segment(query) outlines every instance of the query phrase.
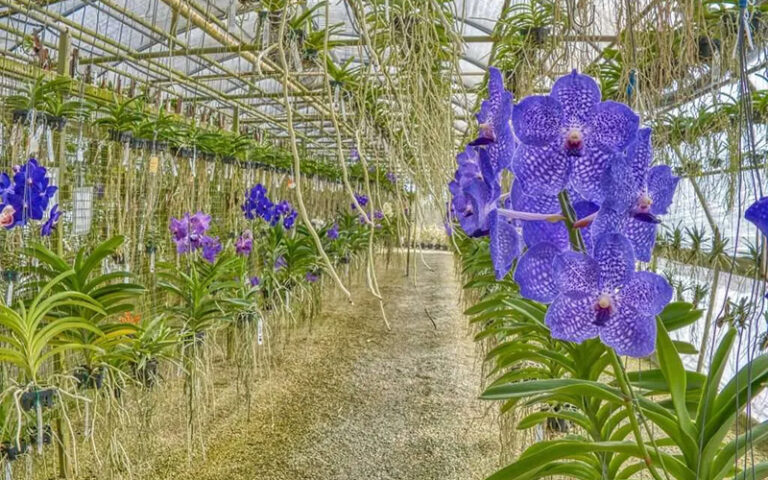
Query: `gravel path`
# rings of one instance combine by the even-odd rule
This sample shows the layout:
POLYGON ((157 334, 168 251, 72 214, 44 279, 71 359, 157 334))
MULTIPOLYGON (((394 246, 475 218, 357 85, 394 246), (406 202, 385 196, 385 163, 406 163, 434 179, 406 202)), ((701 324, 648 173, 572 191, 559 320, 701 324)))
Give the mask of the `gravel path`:
POLYGON ((355 304, 350 306, 340 298, 326 299, 322 317, 309 328, 297 329, 269 378, 256 388, 250 419, 243 414, 229 416, 217 423, 206 461, 177 472, 167 464, 162 478, 295 480, 300 479, 481 479, 495 470, 498 452, 498 429, 488 405, 478 401, 480 371, 473 344, 457 301, 459 290, 454 276, 452 257, 444 252, 424 255, 433 272, 419 263, 416 279, 403 277, 401 268, 381 272, 379 279, 392 331, 385 330, 377 301, 361 287, 354 290, 355 304))

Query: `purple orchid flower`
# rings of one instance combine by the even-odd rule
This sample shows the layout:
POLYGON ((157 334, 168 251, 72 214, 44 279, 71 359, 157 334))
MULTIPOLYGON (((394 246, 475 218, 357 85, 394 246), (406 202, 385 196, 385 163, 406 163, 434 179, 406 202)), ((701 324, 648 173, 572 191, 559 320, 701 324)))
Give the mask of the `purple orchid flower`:
POLYGON ((458 167, 453 181, 449 185, 449 189, 452 195, 452 205, 461 226, 468 236, 473 237, 486 236, 490 230, 489 217, 491 212, 496 209, 500 192, 500 187, 496 179, 487 151, 471 146, 457 156, 458 167))
POLYGON ((6 174, 0 175, 0 198, 2 202, 0 207, 7 212, 13 211, 13 222, 9 223, 7 218, 3 219, 3 225, 9 229, 27 224, 28 220, 42 220, 49 205, 50 200, 58 189, 54 186, 51 187, 46 168, 39 165, 36 159, 32 158, 26 164, 13 166, 13 180, 6 174))
MULTIPOLYGON (((355 194, 355 198, 360 207, 363 208, 368 205, 369 199, 366 195, 362 194, 355 194)), ((352 203, 351 206, 352 210, 356 208, 354 203, 352 203)))
POLYGON ((571 74, 557 79, 549 96, 528 96, 512 109, 512 121, 515 133, 521 144, 516 150, 512 160, 512 167, 516 177, 521 180, 529 193, 555 195, 565 188, 569 181, 585 200, 598 202, 602 201, 601 179, 606 168, 636 137, 640 119, 627 105, 611 101, 601 102, 600 88, 593 79, 574 70, 571 74))
POLYGON ((309 271, 308 271, 305 276, 306 281, 310 283, 314 283, 318 281, 320 277, 319 275, 313 272, 309 271))
POLYGON ((505 89, 502 74, 498 69, 491 67, 489 71, 488 90, 488 98, 482 102, 480 111, 476 116, 479 126, 479 134, 477 139, 470 143, 470 146, 483 146, 487 149, 489 161, 493 172, 496 176, 504 169, 510 167, 512 157, 516 148, 516 142, 510 126, 513 110, 513 94, 505 89))
POLYGON ((236 240, 235 245, 236 254, 242 256, 247 256, 251 253, 253 246, 253 233, 249 230, 247 230, 236 240))
POLYGON ((241 207, 247 220, 253 220, 259 217, 268 222, 273 220, 274 212, 274 205, 267 195, 267 190, 265 186, 261 184, 256 184, 246 195, 245 201, 241 207))
POLYGON ((755 225, 764 236, 768 236, 768 196, 765 196, 756 201, 747 208, 745 212, 745 219, 755 225))
POLYGON ((592 227, 592 234, 598 236, 607 232, 619 232, 628 238, 634 248, 636 259, 646 262, 650 261, 659 222, 658 216, 667 214, 680 178, 674 176, 668 166, 662 165, 648 168, 652 160, 651 129, 641 129, 637 140, 628 150, 626 157, 622 157, 611 167, 604 183, 604 189, 606 196, 592 227))
POLYGON ((396 175, 392 172, 388 172, 387 174, 386 172, 386 177, 389 182, 393 184, 395 184, 397 183, 397 179, 396 175))
POLYGON ((189 228, 190 234, 193 234, 201 236, 205 234, 208 230, 210 228, 211 216, 207 215, 200 211, 199 211, 193 215, 189 215, 189 228))
POLYGON ((40 235, 46 237, 51 235, 53 230, 57 227, 59 220, 61 216, 61 213, 58 209, 58 204, 55 204, 49 213, 49 217, 47 221, 41 226, 40 235))
POLYGON ((181 219, 179 219, 172 217, 169 229, 171 231, 174 241, 179 241, 186 238, 189 234, 189 214, 185 214, 181 219))
POLYGON ((380 220, 384 218, 384 216, 383 212, 379 210, 375 210, 373 214, 375 220, 380 220))
POLYGON ((202 257, 210 263, 214 263, 218 254, 222 251, 222 246, 220 242, 218 237, 204 236, 201 242, 202 248, 202 257))
POLYGON ((327 237, 332 240, 334 240, 338 239, 339 235, 339 227, 337 223, 334 223, 332 227, 326 232, 327 237))
POLYGON ((259 277, 257 276, 251 276, 249 280, 251 287, 256 287, 260 285, 261 281, 259 277))
POLYGON ((298 216, 298 212, 295 210, 291 210, 283 219, 283 226, 285 230, 289 230, 292 229, 298 216))
POLYGON ((635 257, 632 246, 627 238, 617 233, 608 233, 597 238, 593 256, 574 252, 561 253, 555 260, 553 281, 558 293, 549 308, 545 320, 553 338, 580 343, 585 340, 599 336, 603 343, 615 349, 617 354, 643 358, 653 352, 656 338, 656 317, 672 298, 673 289, 663 277, 649 272, 634 272, 635 257))

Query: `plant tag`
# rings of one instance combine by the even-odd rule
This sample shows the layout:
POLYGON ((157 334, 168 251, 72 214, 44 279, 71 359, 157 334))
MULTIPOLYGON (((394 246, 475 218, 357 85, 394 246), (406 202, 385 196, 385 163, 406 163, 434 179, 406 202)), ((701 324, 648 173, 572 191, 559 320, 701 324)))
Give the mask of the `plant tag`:
POLYGON ((76 158, 78 163, 84 163, 85 159, 84 155, 85 151, 84 147, 83 146, 79 144, 76 151, 76 158))
POLYGON ((178 168, 177 164, 176 159, 172 157, 170 162, 172 173, 174 177, 178 177, 178 168))
MULTIPOLYGON (((46 140, 47 154, 48 160, 50 164, 55 164, 55 159, 53 143, 53 133, 51 128, 49 127, 46 132, 46 140)), ((63 131, 62 134, 63 136, 63 131)))
POLYGON ((153 174, 157 173, 159 166, 159 157, 155 156, 151 156, 149 162, 149 172, 153 174))
POLYGON ((130 152, 130 144, 126 141, 123 145, 123 157, 122 164, 125 168, 129 166, 130 152))
POLYGON ((260 316, 257 323, 257 341, 258 345, 262 345, 263 343, 263 320, 261 316, 260 316))
POLYGON ((14 283, 11 279, 8 284, 6 292, 5 303, 5 305, 9 307, 12 305, 14 290, 14 283))

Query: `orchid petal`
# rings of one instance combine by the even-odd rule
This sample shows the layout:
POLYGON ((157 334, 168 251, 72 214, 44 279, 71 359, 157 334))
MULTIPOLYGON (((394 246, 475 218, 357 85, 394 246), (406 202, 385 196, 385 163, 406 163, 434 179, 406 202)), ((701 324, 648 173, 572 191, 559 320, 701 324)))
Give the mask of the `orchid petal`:
POLYGON ((596 315, 594 306, 596 299, 591 295, 584 292, 568 292, 558 296, 549 307, 545 319, 545 323, 549 327, 552 338, 579 343, 591 338, 598 337, 599 329, 595 323, 596 315))
POLYGON ((552 261, 561 251, 557 246, 551 243, 539 243, 526 251, 518 262, 514 276, 514 280, 520 286, 520 294, 525 298, 544 303, 551 302, 558 293, 554 280, 552 269, 552 261))

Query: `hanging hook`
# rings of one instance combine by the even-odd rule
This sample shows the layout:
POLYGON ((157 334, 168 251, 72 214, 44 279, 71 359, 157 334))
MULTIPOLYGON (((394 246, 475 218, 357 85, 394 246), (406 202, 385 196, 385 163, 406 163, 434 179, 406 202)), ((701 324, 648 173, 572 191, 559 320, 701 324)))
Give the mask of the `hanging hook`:
POLYGON ((569 19, 574 28, 574 31, 581 32, 594 25, 596 17, 596 8, 593 2, 589 2, 587 6, 588 0, 566 0, 566 5, 569 19), (582 12, 577 16, 577 11, 582 12), (578 5, 575 4, 578 1, 578 5))

